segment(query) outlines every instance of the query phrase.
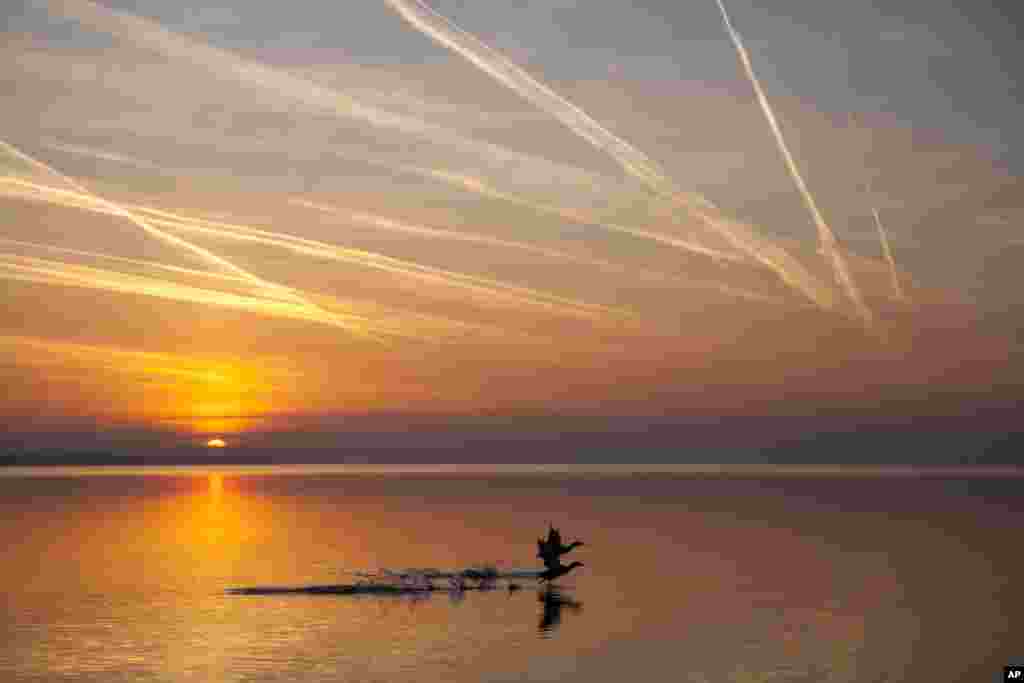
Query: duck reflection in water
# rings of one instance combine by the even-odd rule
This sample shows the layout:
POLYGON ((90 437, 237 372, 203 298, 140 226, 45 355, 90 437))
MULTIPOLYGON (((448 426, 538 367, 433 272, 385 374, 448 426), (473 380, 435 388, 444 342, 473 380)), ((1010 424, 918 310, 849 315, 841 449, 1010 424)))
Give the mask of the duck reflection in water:
POLYGON ((573 599, 567 594, 549 584, 544 590, 538 592, 538 600, 542 606, 541 618, 538 627, 538 631, 541 637, 550 637, 559 626, 562 619, 563 608, 578 614, 582 609, 582 603, 573 599))

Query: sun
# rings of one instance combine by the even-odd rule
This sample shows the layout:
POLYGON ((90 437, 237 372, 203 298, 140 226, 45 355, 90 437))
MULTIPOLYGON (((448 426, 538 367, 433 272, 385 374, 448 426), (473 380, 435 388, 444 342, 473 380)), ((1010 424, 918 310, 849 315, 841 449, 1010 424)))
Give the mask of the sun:
POLYGON ((210 448, 224 448, 227 444, 223 439, 219 438, 214 438, 206 441, 206 446, 210 448))

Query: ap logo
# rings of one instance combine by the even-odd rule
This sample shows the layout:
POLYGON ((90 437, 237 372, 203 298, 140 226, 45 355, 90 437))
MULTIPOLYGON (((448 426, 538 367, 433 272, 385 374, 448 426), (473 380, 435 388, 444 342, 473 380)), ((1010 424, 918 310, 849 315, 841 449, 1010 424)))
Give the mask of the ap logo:
POLYGON ((1024 666, 1006 666, 1004 669, 1004 681, 1015 681, 1019 683, 1024 683, 1024 666))

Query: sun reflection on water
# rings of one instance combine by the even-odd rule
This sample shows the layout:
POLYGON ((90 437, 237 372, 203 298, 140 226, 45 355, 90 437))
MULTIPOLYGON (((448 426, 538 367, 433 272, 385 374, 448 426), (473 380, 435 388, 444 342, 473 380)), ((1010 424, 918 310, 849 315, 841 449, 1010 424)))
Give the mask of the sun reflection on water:
POLYGON ((203 511, 196 519, 196 529, 199 537, 207 544, 223 545, 228 540, 237 542, 242 521, 238 508, 225 503, 224 496, 224 478, 222 474, 212 473, 207 476, 208 488, 203 511))
POLYGON ((219 501, 223 493, 223 475, 219 473, 212 473, 208 475, 208 488, 211 501, 219 501))

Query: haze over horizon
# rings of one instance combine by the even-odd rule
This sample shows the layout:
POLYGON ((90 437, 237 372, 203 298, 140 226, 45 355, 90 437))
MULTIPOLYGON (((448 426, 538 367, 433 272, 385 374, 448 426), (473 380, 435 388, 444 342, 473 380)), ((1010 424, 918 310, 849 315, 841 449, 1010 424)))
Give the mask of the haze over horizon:
POLYGON ((1024 310, 1018 263, 1024 254, 1024 138, 1019 66, 1024 60, 1013 10, 959 2, 727 3, 731 34, 716 3, 574 1, 524 3, 394 0, 342 4, 160 3, 153 0, 27 0, 4 7, 0 150, 0 378, 0 447, 9 451, 175 450, 223 437, 229 453, 343 448, 369 458, 395 450, 444 461, 613 461, 617 458, 714 462, 761 457, 806 462, 972 462, 1020 443, 1024 310))

